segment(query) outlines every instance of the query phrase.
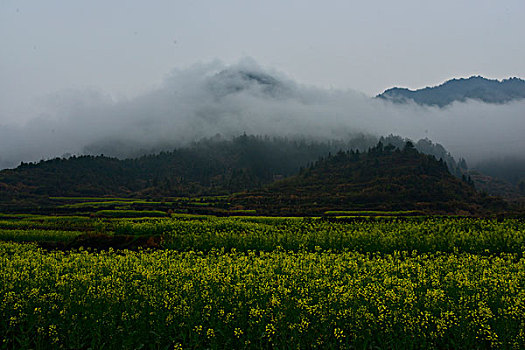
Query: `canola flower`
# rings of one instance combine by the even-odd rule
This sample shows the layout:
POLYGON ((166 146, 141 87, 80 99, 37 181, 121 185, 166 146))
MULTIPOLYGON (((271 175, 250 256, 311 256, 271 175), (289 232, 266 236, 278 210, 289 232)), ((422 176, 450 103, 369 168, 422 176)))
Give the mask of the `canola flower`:
POLYGON ((525 221, 510 218, 502 222, 489 219, 472 219, 420 218, 373 220, 359 220, 347 222, 329 221, 317 218, 290 219, 266 218, 253 219, 235 218, 211 218, 207 220, 153 220, 138 222, 120 220, 114 227, 116 233, 159 235, 163 235, 163 246, 167 249, 208 251, 212 249, 272 251, 278 248, 286 250, 354 250, 362 252, 375 252, 392 253, 396 251, 447 252, 494 253, 520 253, 525 251, 525 221))
POLYGON ((213 249, 219 249, 243 251, 272 251, 276 249, 299 251, 334 250, 341 251, 346 249, 364 252, 375 252, 392 253, 396 251, 443 252, 466 252, 482 254, 514 253, 521 254, 525 249, 525 221, 517 219, 508 219, 501 222, 492 219, 456 218, 375 218, 371 219, 355 218, 336 219, 310 218, 235 217, 229 218, 182 216, 167 218, 102 219, 72 216, 57 217, 45 216, 30 216, 17 219, 0 219, 0 241, 54 241, 69 242, 82 233, 93 232, 113 235, 162 236, 162 248, 184 251, 194 250, 207 252, 213 249))
POLYGON ((150 250, 134 251, 45 251, 32 244, 0 242, 0 332, 3 348, 284 348, 498 348, 520 349, 525 347, 525 261, 523 253, 475 254, 464 252, 427 252, 405 251, 366 253, 347 250, 316 250, 230 251, 212 249, 206 253, 199 251, 150 250))

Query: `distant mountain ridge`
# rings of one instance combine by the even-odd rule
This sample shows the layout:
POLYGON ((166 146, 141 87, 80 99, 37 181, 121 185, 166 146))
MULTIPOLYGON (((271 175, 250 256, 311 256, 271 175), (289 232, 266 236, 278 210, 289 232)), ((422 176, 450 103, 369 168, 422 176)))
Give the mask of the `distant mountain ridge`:
POLYGON ((411 100, 421 105, 444 107, 454 102, 464 102, 469 99, 498 104, 504 103, 525 98, 525 80, 518 78, 512 78, 501 80, 489 79, 479 76, 472 76, 468 78, 452 79, 440 85, 416 90, 412 90, 405 88, 394 87, 386 90, 376 97, 379 98, 392 101, 396 103, 406 103, 411 100))

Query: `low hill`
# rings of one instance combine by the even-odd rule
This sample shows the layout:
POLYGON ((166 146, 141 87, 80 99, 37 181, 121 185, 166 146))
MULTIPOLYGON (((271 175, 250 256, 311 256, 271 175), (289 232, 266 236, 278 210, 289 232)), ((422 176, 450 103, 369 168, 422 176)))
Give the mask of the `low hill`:
POLYGON ((481 213, 487 208, 503 206, 502 202, 477 193, 470 180, 463 181, 451 175, 443 161, 419 153, 409 141, 402 151, 390 145, 384 148, 381 143, 367 153, 353 152, 341 152, 320 160, 297 175, 272 184, 262 190, 238 194, 232 199, 232 203, 240 208, 255 209, 258 213, 288 215, 301 214, 319 214, 331 210, 415 210, 432 213, 481 213))
POLYGON ((420 154, 413 147, 402 152, 401 138, 391 136, 380 140, 391 140, 396 146, 368 148, 372 139, 362 138, 347 142, 307 142, 242 135, 232 140, 205 140, 186 148, 138 158, 121 160, 102 156, 83 156, 21 164, 17 169, 0 170, 0 210, 14 210, 52 204, 48 197, 114 197, 155 198, 221 195, 243 192, 248 194, 234 197, 233 208, 262 209, 261 213, 275 213, 291 205, 296 207, 290 213, 310 214, 335 209, 425 209, 452 212, 458 210, 474 211, 486 204, 471 187, 448 173, 446 162, 453 172, 452 160, 441 146, 432 144, 429 140, 420 140, 415 146, 440 155, 441 160, 420 154), (267 204, 252 201, 254 196, 263 196, 267 204), (368 154, 345 150, 370 148, 368 154), (326 157, 330 152, 336 154, 311 166, 320 157, 326 157), (303 198, 296 203, 289 198, 303 198))
MULTIPOLYGON (((57 158, 36 163, 23 163, 15 169, 0 170, 0 203, 12 199, 57 196, 136 196, 144 197, 165 196, 192 196, 222 194, 256 189, 277 179, 297 174, 300 168, 322 156, 342 150, 356 149, 365 150, 377 143, 378 138, 370 136, 357 136, 346 141, 317 141, 301 139, 272 138, 249 135, 242 135, 232 139, 205 139, 186 147, 132 159, 120 159, 103 156, 74 156, 67 158, 57 158)), ((416 142, 416 149, 445 160, 451 170, 460 175, 456 162, 442 146, 425 139, 416 142)), ((390 143, 401 148, 406 140, 391 135, 380 139, 385 144, 390 143)))
POLYGON ((362 149, 368 147, 374 140, 366 137, 353 139, 347 142, 321 142, 242 135, 231 140, 203 140, 188 147, 132 159, 121 160, 104 156, 74 156, 66 159, 60 158, 34 163, 22 163, 19 167, 0 171, 0 205, 9 206, 25 203, 45 202, 48 197, 77 196, 95 197, 100 196, 133 197, 145 198, 185 196, 220 195, 256 189, 277 179, 298 173, 300 167, 330 152, 357 147, 362 149))
POLYGON ((487 79, 480 76, 473 76, 469 78, 454 79, 449 80, 438 86, 431 87, 415 90, 411 90, 404 88, 395 87, 387 90, 376 97, 389 100, 398 103, 405 103, 411 100, 419 104, 424 105, 443 107, 456 101, 463 102, 469 99, 477 100, 489 103, 504 103, 525 98, 525 80, 517 78, 512 78, 500 81, 496 80, 487 79))

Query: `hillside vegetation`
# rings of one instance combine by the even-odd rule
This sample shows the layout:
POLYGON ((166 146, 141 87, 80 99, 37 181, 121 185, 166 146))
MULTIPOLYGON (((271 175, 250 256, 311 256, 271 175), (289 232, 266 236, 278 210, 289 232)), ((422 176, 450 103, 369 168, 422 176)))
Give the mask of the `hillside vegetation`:
MULTIPOLYGON (((48 197, 99 197, 103 196, 120 197, 149 198, 214 195, 226 195, 237 192, 259 189, 273 181, 297 174, 301 168, 329 154, 352 149, 364 151, 378 142, 377 138, 369 136, 360 136, 344 141, 321 142, 312 140, 276 138, 242 135, 231 140, 213 139, 201 141, 190 146, 137 158, 120 160, 103 156, 73 156, 69 158, 60 158, 34 163, 23 163, 17 168, 0 171, 0 206, 30 206, 36 203, 49 203, 48 197)), ((427 140, 420 140, 415 144, 418 150, 445 160, 448 166, 456 176, 461 176, 462 169, 442 146, 427 140)), ((390 136, 381 139, 384 144, 390 143, 400 148, 404 146, 405 140, 399 137, 390 136)))
POLYGON ((365 154, 358 151, 340 152, 318 161, 314 164, 302 170, 300 174, 275 183, 262 190, 239 194, 232 199, 234 204, 269 214, 279 214, 322 213, 328 210, 418 210, 447 213, 476 213, 488 208, 497 208, 503 205, 500 201, 478 194, 469 178, 461 180, 451 175, 443 161, 418 152, 409 141, 402 151, 390 145, 385 147, 380 143, 365 154))

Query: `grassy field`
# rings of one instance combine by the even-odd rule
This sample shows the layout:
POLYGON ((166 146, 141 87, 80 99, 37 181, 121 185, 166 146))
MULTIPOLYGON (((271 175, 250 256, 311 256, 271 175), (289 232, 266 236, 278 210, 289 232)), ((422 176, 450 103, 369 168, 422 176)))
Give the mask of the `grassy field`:
POLYGON ((225 217, 179 214, 153 218, 144 213, 143 217, 51 216, 19 214, 0 215, 0 308, 2 348, 150 348, 155 349, 208 348, 302 348, 339 349, 368 348, 392 349, 423 348, 496 348, 519 349, 525 346, 525 221, 521 219, 499 219, 404 217, 339 219, 335 218, 225 217), (121 250, 113 244, 120 237, 131 237, 144 244, 121 250), (106 246, 95 245, 85 237, 104 241, 106 246), (59 248, 50 248, 49 242, 60 243, 59 248))

